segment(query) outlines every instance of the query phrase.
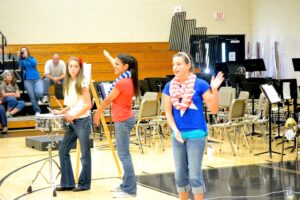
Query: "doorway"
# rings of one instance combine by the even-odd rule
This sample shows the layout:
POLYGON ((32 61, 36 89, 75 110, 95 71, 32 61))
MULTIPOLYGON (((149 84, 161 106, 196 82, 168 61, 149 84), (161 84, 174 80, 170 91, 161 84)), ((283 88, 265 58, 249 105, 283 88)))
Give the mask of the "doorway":
POLYGON ((196 68, 200 68, 202 73, 203 72, 214 74, 216 70, 216 63, 222 63, 230 61, 235 62, 242 62, 245 58, 245 35, 205 35, 207 36, 192 35, 190 39, 191 47, 190 52, 194 60, 196 68))

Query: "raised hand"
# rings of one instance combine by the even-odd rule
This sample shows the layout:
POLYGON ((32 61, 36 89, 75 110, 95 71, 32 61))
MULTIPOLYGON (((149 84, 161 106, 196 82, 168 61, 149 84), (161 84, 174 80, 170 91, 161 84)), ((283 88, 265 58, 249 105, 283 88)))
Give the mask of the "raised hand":
POLYGON ((115 66, 115 59, 110 55, 108 51, 104 50, 103 51, 104 56, 108 59, 113 66, 115 66))
POLYGON ((214 89, 218 89, 224 80, 224 74, 222 72, 218 72, 218 73, 215 78, 215 76, 212 77, 210 85, 212 90, 214 89))
POLYGON ((105 57, 109 58, 110 56, 109 52, 105 50, 103 50, 103 53, 105 57))

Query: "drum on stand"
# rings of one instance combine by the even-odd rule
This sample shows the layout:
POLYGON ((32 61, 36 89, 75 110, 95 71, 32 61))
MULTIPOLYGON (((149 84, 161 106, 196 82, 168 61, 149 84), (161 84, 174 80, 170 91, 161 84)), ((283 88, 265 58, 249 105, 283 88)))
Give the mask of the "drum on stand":
POLYGON ((32 192, 32 186, 35 181, 39 175, 40 174, 41 174, 45 181, 52 186, 53 193, 53 197, 57 197, 55 181, 58 177, 60 173, 60 168, 58 164, 55 160, 52 159, 52 149, 58 141, 55 141, 55 137, 58 133, 59 132, 63 131, 66 127, 64 120, 64 115, 56 115, 49 113, 51 114, 39 114, 35 116, 36 125, 36 129, 38 129, 44 132, 46 132, 50 140, 50 142, 47 147, 48 149, 48 159, 45 160, 41 167, 38 171, 35 177, 32 181, 30 186, 28 187, 27 192, 30 193, 32 192), (50 178, 48 180, 46 177, 43 173, 42 170, 46 164, 47 163, 49 163, 50 178), (55 178, 53 176, 53 163, 54 163, 59 171, 55 178))
POLYGON ((36 125, 36 129, 38 129, 44 132, 48 132, 50 135, 52 132, 56 133, 64 130, 66 127, 64 120, 64 115, 56 115, 49 113, 51 114, 39 114, 35 116, 36 125))

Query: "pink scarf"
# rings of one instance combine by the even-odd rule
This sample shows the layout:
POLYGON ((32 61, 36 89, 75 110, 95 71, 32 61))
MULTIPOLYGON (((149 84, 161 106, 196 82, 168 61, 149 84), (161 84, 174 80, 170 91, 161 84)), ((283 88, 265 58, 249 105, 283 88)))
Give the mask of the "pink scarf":
POLYGON ((186 110, 190 105, 194 94, 194 87, 196 79, 196 75, 195 75, 192 73, 190 73, 188 77, 180 87, 180 83, 178 78, 174 77, 171 82, 170 89, 170 93, 171 101, 173 105, 176 109, 181 111, 181 116, 183 115, 186 110), (181 103, 179 100, 181 97, 181 103))

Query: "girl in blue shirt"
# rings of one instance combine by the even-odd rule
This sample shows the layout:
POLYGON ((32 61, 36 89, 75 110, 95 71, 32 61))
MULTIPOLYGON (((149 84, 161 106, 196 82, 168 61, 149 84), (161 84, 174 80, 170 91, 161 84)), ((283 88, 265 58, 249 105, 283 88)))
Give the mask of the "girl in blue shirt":
POLYGON ((201 200, 204 198, 205 186, 202 171, 202 160, 206 142, 207 129, 203 111, 203 101, 212 114, 219 112, 218 111, 218 89, 224 79, 223 77, 223 73, 218 73, 216 77, 212 77, 210 86, 203 80, 197 78, 195 74, 192 73, 193 70, 192 59, 189 55, 183 52, 178 52, 173 58, 173 70, 175 77, 168 83, 166 85, 163 91, 165 95, 165 109, 168 123, 172 130, 172 139, 173 155, 175 163, 175 174, 176 186, 181 200, 188 200, 188 192, 192 187, 192 191, 195 200, 201 200))
POLYGON ((43 83, 40 77, 40 75, 37 69, 37 62, 35 58, 31 57, 29 52, 27 48, 23 47, 22 47, 18 53, 18 61, 23 71, 23 74, 24 86, 30 98, 35 114, 40 114, 41 110, 39 106, 38 101, 42 98, 43 94, 43 83))

